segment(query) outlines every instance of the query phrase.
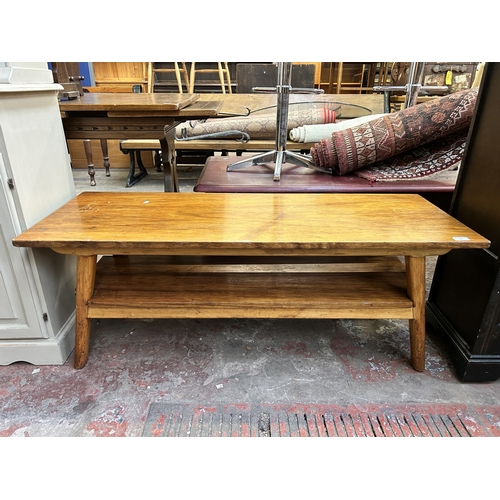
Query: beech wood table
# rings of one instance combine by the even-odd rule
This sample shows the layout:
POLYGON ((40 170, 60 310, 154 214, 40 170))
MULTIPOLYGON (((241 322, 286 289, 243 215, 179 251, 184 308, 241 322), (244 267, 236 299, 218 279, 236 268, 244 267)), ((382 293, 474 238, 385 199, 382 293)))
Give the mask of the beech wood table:
POLYGON ((14 239, 13 244, 18 247, 48 247, 59 253, 77 255, 76 314, 74 367, 83 368, 88 360, 91 318, 350 318, 355 319, 396 318, 409 320, 412 366, 422 372, 425 364, 425 256, 444 254, 452 249, 487 248, 490 242, 418 195, 398 194, 281 194, 84 192, 14 239))

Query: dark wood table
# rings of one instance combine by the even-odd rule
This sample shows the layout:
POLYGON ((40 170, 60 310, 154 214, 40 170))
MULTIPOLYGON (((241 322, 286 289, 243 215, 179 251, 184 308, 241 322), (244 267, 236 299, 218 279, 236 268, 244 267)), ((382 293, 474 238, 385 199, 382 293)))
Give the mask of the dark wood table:
POLYGON ((428 179, 424 178, 412 180, 389 182, 371 182, 353 174, 338 176, 290 164, 283 164, 281 178, 278 182, 273 180, 274 165, 270 164, 249 166, 242 170, 227 172, 227 165, 239 159, 234 156, 211 156, 207 161, 194 188, 194 192, 229 193, 271 193, 275 192, 290 193, 408 193, 419 194, 443 210, 448 211, 452 198, 457 177, 459 171, 447 171, 428 179))
POLYGON ((346 318, 359 319, 396 318, 409 320, 412 366, 419 371, 425 370, 425 256, 444 254, 453 249, 487 248, 490 242, 418 195, 312 194, 224 194, 116 192, 85 192, 12 240, 16 247, 46 247, 60 253, 77 255, 75 367, 82 368, 88 360, 91 318, 346 318), (405 255, 406 267, 397 257, 405 255), (97 262, 98 255, 106 256, 97 262))
MULTIPOLYGON (((174 131, 176 124, 191 119, 201 119, 217 116, 222 102, 213 98, 199 101, 200 94, 185 94, 163 93, 154 94, 138 93, 88 93, 76 99, 59 102, 66 139, 80 139, 84 140, 97 139, 154 139, 159 140, 163 158, 165 191, 179 191, 175 160, 174 131)), ((89 169, 89 174, 93 179, 93 169, 89 169)))

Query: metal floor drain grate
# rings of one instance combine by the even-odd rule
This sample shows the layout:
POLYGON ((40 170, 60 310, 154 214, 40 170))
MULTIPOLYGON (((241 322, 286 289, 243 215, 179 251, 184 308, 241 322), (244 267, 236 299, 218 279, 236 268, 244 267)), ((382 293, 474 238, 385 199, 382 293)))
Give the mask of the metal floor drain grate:
POLYGON ((185 437, 366 437, 477 437, 500 436, 500 408, 472 408, 461 405, 422 405, 378 406, 374 405, 345 407, 329 405, 231 405, 211 406, 153 403, 150 408, 142 436, 185 437))

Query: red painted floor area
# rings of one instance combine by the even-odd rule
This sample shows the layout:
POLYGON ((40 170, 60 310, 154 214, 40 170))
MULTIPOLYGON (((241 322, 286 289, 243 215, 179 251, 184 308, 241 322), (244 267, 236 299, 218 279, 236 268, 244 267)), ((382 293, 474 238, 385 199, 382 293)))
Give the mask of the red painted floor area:
MULTIPOLYGON (((423 373, 414 371, 409 361, 408 325, 404 321, 262 320, 101 320, 93 322, 89 363, 81 370, 74 370, 72 355, 62 366, 35 366, 22 362, 0 367, 0 436, 94 436, 99 437, 168 435, 166 409, 181 404, 188 410, 183 420, 201 415, 197 408, 225 419, 231 415, 240 420, 252 418, 258 423, 252 432, 257 433, 259 419, 268 414, 267 435, 338 435, 397 436, 422 435, 499 436, 500 381, 470 385, 460 382, 439 338, 428 334, 426 368, 423 373), (235 407, 244 413, 235 415, 235 407)), ((216 429, 208 431, 192 420, 190 435, 221 435, 216 429)), ((243 427, 226 428, 225 434, 243 433, 243 427)), ((187 436, 188 428, 171 432, 187 436)))
MULTIPOLYGON (((446 347, 438 336, 429 333, 426 342, 426 364, 424 373, 414 372, 410 363, 408 323, 404 321, 300 320, 93 320, 89 361, 83 370, 74 370, 72 355, 62 366, 35 366, 22 362, 0 367, 0 436, 65 437, 116 437, 186 435, 257 435, 266 436, 295 435, 319 436, 362 435, 379 437, 421 435, 499 436, 500 380, 489 383, 462 383, 457 377, 446 347), (208 415, 212 417, 210 427, 206 427, 208 415)), ((126 172, 113 172, 112 177, 97 176, 99 190, 124 190, 126 172)), ((163 190, 163 173, 150 172, 149 176, 133 187, 137 190, 163 190)), ((78 192, 89 189, 86 171, 74 172, 78 192)), ((192 190, 195 179, 181 181, 181 190, 192 190)), ((433 262, 428 261, 427 285, 432 278, 433 262)))

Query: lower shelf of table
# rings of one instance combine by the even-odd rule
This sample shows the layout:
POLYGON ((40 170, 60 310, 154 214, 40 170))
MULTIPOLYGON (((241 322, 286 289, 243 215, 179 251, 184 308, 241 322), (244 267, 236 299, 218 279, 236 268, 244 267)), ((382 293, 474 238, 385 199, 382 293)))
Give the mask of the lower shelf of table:
POLYGON ((238 258, 143 256, 104 256, 97 265, 95 291, 88 304, 88 318, 290 318, 413 319, 413 304, 406 292, 406 275, 404 266, 396 257, 314 258, 238 258))

